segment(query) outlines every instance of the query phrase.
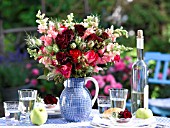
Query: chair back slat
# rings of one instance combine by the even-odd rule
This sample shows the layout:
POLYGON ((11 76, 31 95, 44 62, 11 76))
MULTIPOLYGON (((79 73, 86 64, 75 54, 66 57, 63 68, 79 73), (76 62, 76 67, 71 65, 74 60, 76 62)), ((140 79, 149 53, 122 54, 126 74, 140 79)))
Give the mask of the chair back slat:
POLYGON ((161 62, 162 61, 158 60, 157 59, 156 64, 154 75, 154 79, 157 80, 159 76, 161 66, 161 62))
POLYGON ((156 65, 154 70, 154 74, 153 78, 151 77, 148 78, 148 83, 152 83, 163 84, 170 85, 170 79, 166 78, 168 77, 168 71, 167 73, 169 66, 170 58, 170 54, 164 54, 157 52, 146 52, 144 57, 145 61, 147 64, 148 65, 149 65, 149 61, 155 61, 156 65), (159 74, 162 73, 162 78, 159 77, 159 74))
POLYGON ((167 61, 166 60, 164 65, 163 72, 163 78, 161 79, 166 80, 167 79, 168 71, 169 62, 167 61))

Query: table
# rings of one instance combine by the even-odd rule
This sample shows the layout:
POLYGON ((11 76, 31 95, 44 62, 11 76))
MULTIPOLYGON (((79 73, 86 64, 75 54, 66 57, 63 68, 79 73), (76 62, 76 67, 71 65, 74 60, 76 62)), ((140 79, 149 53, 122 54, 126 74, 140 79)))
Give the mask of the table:
MULTIPOLYGON (((91 125, 91 121, 93 120, 93 117, 98 115, 98 110, 95 110, 93 109, 88 120, 84 122, 68 122, 65 120, 60 116, 56 117, 57 118, 52 118, 52 117, 48 119, 46 123, 40 126, 30 125, 29 128, 37 128, 35 127, 46 128, 92 128, 96 127, 91 125)), ((170 118, 164 117, 155 117, 156 121, 156 124, 160 124, 155 127, 156 128, 170 128, 170 118), (166 126, 163 126, 164 125, 166 126)), ((28 128, 28 127, 29 126, 4 126, 6 125, 5 122, 5 118, 3 117, 4 118, 0 118, 0 128, 8 128, 6 127, 11 128, 28 128)), ((148 128, 148 126, 140 126, 139 128, 143 127, 144 128, 148 128)), ((113 128, 120 128, 120 125, 119 127, 117 126, 113 126, 113 128)))

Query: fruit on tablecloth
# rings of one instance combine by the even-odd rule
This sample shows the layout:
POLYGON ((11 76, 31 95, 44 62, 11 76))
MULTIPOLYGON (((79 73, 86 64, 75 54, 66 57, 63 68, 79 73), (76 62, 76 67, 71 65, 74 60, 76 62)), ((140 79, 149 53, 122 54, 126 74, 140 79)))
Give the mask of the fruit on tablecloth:
POLYGON ((153 115, 153 114, 151 110, 146 108, 139 108, 136 112, 136 118, 147 119, 154 116, 153 115))
POLYGON ((46 110, 45 107, 36 107, 31 111, 31 115, 30 116, 32 124, 38 125, 42 125, 43 124, 47 121, 48 115, 46 110))
POLYGON ((128 109, 124 109, 126 110, 119 112, 118 117, 119 118, 126 118, 124 119, 128 118, 132 118, 131 112, 128 111, 128 109))
POLYGON ((109 108, 109 109, 104 111, 102 117, 106 118, 110 118, 108 117, 112 116, 112 114, 113 112, 118 113, 121 111, 121 108, 109 108))

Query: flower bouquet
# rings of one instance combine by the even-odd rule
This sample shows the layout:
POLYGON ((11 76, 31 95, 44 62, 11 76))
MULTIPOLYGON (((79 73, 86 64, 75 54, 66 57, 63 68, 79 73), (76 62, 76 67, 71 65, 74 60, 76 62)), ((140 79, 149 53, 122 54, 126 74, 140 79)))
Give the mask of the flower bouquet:
POLYGON ((75 22, 73 18, 74 18, 73 14, 68 15, 66 20, 50 20, 46 16, 39 11, 36 16, 38 19, 35 21, 39 24, 38 27, 38 32, 42 35, 38 38, 28 35, 28 38, 26 39, 28 47, 27 49, 31 57, 32 57, 40 63, 44 65, 44 75, 38 77, 49 80, 54 80, 56 84, 65 80, 71 77, 77 78, 80 77, 85 77, 90 76, 93 74, 99 73, 99 71, 103 70, 112 65, 120 60, 120 54, 124 51, 132 49, 127 47, 120 45, 116 42, 116 38, 123 36, 128 37, 127 31, 122 28, 116 29, 112 26, 106 29, 99 28, 99 21, 98 17, 94 16, 89 16, 81 22, 75 22))

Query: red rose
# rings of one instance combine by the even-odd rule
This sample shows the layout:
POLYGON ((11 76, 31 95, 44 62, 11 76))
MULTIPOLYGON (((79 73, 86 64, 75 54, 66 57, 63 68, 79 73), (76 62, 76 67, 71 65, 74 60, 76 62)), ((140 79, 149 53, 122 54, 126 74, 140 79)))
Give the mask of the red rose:
POLYGON ((59 48, 64 49, 66 49, 71 41, 73 40, 74 36, 73 30, 69 29, 65 30, 62 34, 58 34, 56 38, 56 43, 58 44, 59 48))
POLYGON ((89 41, 91 40, 96 41, 97 39, 98 42, 102 42, 103 41, 102 38, 98 37, 95 33, 93 33, 86 37, 86 40, 89 41))
POLYGON ((106 39, 110 36, 105 32, 103 32, 101 36, 103 39, 106 39))
POLYGON ((78 57, 82 55, 80 54, 82 54, 80 50, 76 49, 72 49, 74 50, 70 50, 69 53, 73 59, 74 64, 75 63, 78 63, 78 57))
POLYGON ((120 58, 119 54, 118 56, 117 54, 114 58, 114 61, 119 62, 120 58))
POLYGON ((47 104, 57 104, 58 101, 57 98, 50 94, 49 94, 45 96, 44 99, 44 103, 47 104))
POLYGON ((56 55, 57 61, 61 64, 67 64, 65 63, 69 62, 67 54, 63 52, 60 52, 56 53, 56 55))
POLYGON ((78 25, 74 25, 75 29, 75 32, 78 33, 78 36, 83 36, 85 32, 86 28, 84 28, 84 26, 80 24, 76 24, 78 25))
POLYGON ((97 52, 96 54, 94 50, 89 50, 91 51, 87 51, 84 55, 86 57, 88 65, 89 64, 94 65, 94 64, 97 60, 99 56, 98 56, 97 52))
POLYGON ((58 69, 65 78, 70 78, 72 67, 71 63, 67 63, 66 65, 63 65, 58 68, 60 69, 58 69))

